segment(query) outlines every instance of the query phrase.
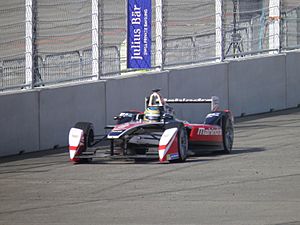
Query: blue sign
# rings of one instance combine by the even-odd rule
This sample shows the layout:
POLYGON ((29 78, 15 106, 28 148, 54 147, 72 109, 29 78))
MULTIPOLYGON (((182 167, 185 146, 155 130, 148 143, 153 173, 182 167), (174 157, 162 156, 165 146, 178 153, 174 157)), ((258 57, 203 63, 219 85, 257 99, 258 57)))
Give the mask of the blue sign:
POLYGON ((127 27, 128 25, 127 34, 127 68, 151 68, 151 21, 152 23, 151 14, 152 16, 151 0, 128 0, 128 22, 127 27))

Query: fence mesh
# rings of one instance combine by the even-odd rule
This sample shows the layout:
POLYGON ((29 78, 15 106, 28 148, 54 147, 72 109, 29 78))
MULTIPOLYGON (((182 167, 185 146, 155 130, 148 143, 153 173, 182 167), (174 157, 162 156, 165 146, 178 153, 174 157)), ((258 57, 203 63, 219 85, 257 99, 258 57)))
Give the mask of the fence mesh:
POLYGON ((246 0, 242 1, 232 0, 226 0, 224 9, 225 11, 224 25, 225 33, 225 57, 236 54, 245 54, 261 52, 268 49, 269 45, 268 43, 269 39, 268 19, 269 17, 269 0, 246 0))
POLYGON ((282 38, 281 37, 282 43, 282 48, 285 49, 294 48, 298 48, 300 45, 300 4, 298 0, 285 0, 282 5, 282 34, 281 32, 282 38))
POLYGON ((126 1, 122 0, 112 0, 110 1, 104 1, 103 16, 103 56, 102 60, 103 72, 103 77, 114 74, 117 75, 120 73, 120 69, 126 69, 126 38, 127 34, 126 5, 126 1))
POLYGON ((214 56, 215 46, 215 1, 205 0, 202 1, 194 0, 181 1, 177 0, 166 0, 164 3, 164 44, 165 42, 164 50, 165 66, 199 61, 214 56))
POLYGON ((24 21, 25 15, 25 4, 24 0, 12 0, 8 1, 2 1, 0 5, 0 71, 0 90, 6 88, 22 85, 25 83, 25 57, 24 53, 25 49, 25 25, 24 21))
POLYGON ((83 56, 82 52, 87 49, 91 49, 91 44, 92 18, 91 14, 92 4, 91 0, 76 0, 72 1, 66 0, 54 0, 50 1, 46 0, 38 0, 35 5, 36 15, 36 29, 37 33, 36 40, 36 48, 37 57, 42 59, 42 63, 37 65, 39 74, 35 74, 36 78, 41 78, 40 82, 44 83, 62 80, 67 80, 80 78, 84 78, 84 75, 92 73, 91 66, 86 66, 87 64, 91 64, 91 58, 82 58, 83 56), (81 71, 85 69, 90 71, 81 71))
MULTIPOLYGON (((33 0, 33 14, 35 23, 33 24, 34 82, 38 85, 65 81, 90 79, 92 75, 92 0, 76 0, 72 1, 66 0, 33 0)), ((169 66, 201 62, 207 60, 214 60, 216 53, 216 43, 215 0, 188 0, 184 1, 176 0, 163 0, 163 25, 163 66, 169 66)), ((272 38, 269 31, 272 22, 270 16, 269 0, 223 0, 224 21, 224 50, 225 58, 234 57, 243 57, 253 54, 259 54, 269 51, 269 43, 272 38)), ((8 1, 0 0, 0 90, 18 88, 26 83, 25 75, 25 0, 12 0, 8 1)), ((101 77, 106 78, 110 76, 116 76, 128 71, 127 66, 127 0, 100 0, 99 21, 99 32, 102 54, 100 60, 102 66, 101 77)), ((300 48, 300 0, 281 0, 280 31, 280 48, 286 50, 300 48)), ((156 68, 156 0, 152 0, 152 67, 156 68)))

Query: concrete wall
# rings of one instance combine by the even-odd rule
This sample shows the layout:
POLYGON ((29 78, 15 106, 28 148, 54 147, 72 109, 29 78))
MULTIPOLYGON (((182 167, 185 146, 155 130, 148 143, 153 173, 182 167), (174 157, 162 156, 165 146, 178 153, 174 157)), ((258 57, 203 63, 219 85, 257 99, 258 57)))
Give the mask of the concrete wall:
POLYGON ((287 107, 295 107, 299 106, 300 102, 300 52, 292 52, 286 55, 286 69, 287 89, 287 94, 286 92, 287 98, 287 107))
POLYGON ((68 133, 70 129, 75 123, 80 121, 85 122, 91 122, 95 124, 96 133, 104 133, 104 129, 106 117, 105 86, 105 82, 94 82, 96 83, 91 83, 58 88, 42 89, 40 93, 40 149, 50 149, 56 146, 66 146, 68 143, 68 133))
POLYGON ((78 121, 88 121, 95 124, 96 132, 104 135, 104 127, 106 124, 106 113, 105 82, 94 82, 77 85, 52 88, 38 89, 11 94, 0 95, 0 137, 0 156, 17 154, 21 152, 26 152, 50 149, 57 146, 66 146, 68 143, 68 133, 70 128, 78 121))
POLYGON ((267 112, 271 109, 277 110, 286 108, 286 74, 285 55, 277 55, 279 56, 262 57, 250 59, 243 59, 235 61, 230 61, 228 70, 229 78, 228 80, 229 84, 229 108, 233 111, 236 116, 240 116, 242 113, 247 114, 253 114, 263 112, 267 112))
MULTIPOLYGON (((96 133, 105 134, 104 125, 113 123, 113 117, 122 111, 131 109, 144 110, 144 98, 151 93, 151 89, 161 88, 164 96, 169 98, 182 97, 199 98, 209 98, 213 95, 220 96, 221 108, 228 108, 232 110, 235 116, 267 112, 271 109, 277 110, 300 105, 300 62, 300 51, 286 54, 234 60, 223 63, 178 68, 163 72, 139 75, 123 76, 105 81, 100 81, 59 87, 35 89, 34 90, 0 95, 0 156, 17 154, 22 151, 26 152, 49 149, 55 146, 66 146, 68 142, 68 131, 77 121, 87 121, 94 122, 96 133)), ((201 122, 205 113, 209 111, 209 105, 203 106, 198 104, 181 106, 174 104, 178 117, 193 122, 201 122)))
POLYGON ((36 91, 24 92, 23 91, 16 94, 6 94, 0 96, 0 156, 15 154, 24 151, 35 151, 39 150, 39 93, 36 91))

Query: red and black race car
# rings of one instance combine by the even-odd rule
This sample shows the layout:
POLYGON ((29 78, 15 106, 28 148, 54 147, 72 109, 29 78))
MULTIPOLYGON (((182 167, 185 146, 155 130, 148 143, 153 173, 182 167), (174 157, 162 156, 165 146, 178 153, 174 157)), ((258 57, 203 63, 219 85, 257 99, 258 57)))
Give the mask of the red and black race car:
POLYGON ((184 98, 166 99, 161 96, 157 88, 149 97, 145 98, 145 112, 133 111, 125 111, 115 118, 116 124, 112 126, 108 126, 111 130, 104 138, 110 141, 110 151, 104 153, 98 154, 96 145, 104 139, 96 139, 94 135, 93 124, 84 122, 77 123, 69 132, 69 149, 71 161, 78 162, 86 161, 93 158, 105 157, 114 158, 145 159, 157 159, 161 162, 185 161, 188 156, 188 151, 206 149, 214 149, 223 151, 225 153, 231 153, 234 138, 233 119, 232 113, 228 110, 219 111, 219 101, 218 97, 214 96, 210 99, 186 99, 184 98), (174 110, 169 104, 185 104, 187 103, 207 103, 211 104, 211 112, 208 113, 203 123, 199 124, 194 124, 175 118, 174 110))

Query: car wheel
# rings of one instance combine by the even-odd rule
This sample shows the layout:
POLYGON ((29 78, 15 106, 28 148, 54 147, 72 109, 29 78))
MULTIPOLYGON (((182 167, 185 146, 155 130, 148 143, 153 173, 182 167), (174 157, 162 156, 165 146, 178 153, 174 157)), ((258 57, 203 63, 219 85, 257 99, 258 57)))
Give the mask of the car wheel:
POLYGON ((184 127, 180 127, 182 128, 179 128, 178 137, 178 146, 179 160, 180 162, 184 162, 186 160, 188 153, 188 141, 187 132, 185 128, 184 127))
POLYGON ((229 152, 230 154, 232 149, 234 137, 234 131, 232 122, 227 114, 223 118, 222 124, 222 128, 223 144, 223 153, 229 154, 229 152))
MULTIPOLYGON (((79 122, 75 124, 74 128, 77 128, 83 130, 84 136, 84 145, 82 151, 82 152, 86 152, 88 148, 88 147, 92 147, 92 145, 94 141, 94 133, 93 124, 88 122, 79 122)), ((91 159, 81 159, 80 162, 87 162, 91 161, 91 159)))

